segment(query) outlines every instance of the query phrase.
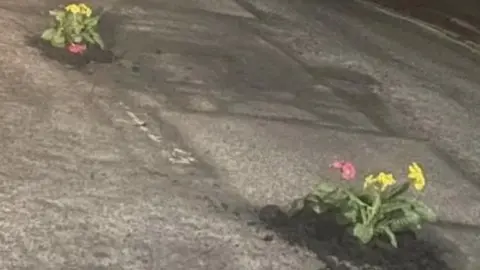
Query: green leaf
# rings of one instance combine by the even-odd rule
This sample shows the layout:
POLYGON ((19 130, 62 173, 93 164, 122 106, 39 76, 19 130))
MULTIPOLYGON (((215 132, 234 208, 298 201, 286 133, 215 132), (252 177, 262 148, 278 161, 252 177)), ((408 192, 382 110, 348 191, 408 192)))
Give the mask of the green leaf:
POLYGON ((311 210, 317 214, 321 214, 326 212, 332 208, 328 206, 330 205, 320 202, 316 203, 309 203, 308 206, 311 210))
POLYGON ((396 220, 403 219, 405 218, 405 211, 403 210, 399 210, 397 211, 391 212, 385 215, 377 222, 376 227, 378 228, 386 226, 390 226, 390 224, 396 220))
POLYGON ((404 183, 396 186, 391 188, 391 189, 386 191, 384 196, 385 200, 388 200, 393 199, 403 194, 408 190, 410 186, 410 182, 406 182, 404 183))
POLYGON ((391 245, 396 248, 398 247, 398 243, 395 235, 392 230, 388 227, 383 227, 380 229, 384 232, 383 233, 387 235, 389 239, 391 245))
POLYGON ((369 223, 376 217, 382 204, 381 198, 380 194, 376 193, 374 201, 372 206, 369 212, 369 223))
POLYGON ((367 217, 366 208, 364 207, 360 207, 360 215, 362 222, 362 223, 366 223, 367 221, 367 217))
POLYGON ((61 48, 66 46, 66 39, 64 35, 63 36, 61 32, 57 32, 57 34, 52 38, 51 42, 52 46, 61 48))
POLYGON ((353 235, 358 238, 361 242, 365 244, 369 242, 370 242, 374 235, 374 232, 373 227, 364 225, 365 224, 356 224, 354 227, 353 231, 353 235))
POLYGON ((328 183, 322 183, 318 185, 317 185, 314 190, 315 193, 319 193, 324 194, 330 193, 335 191, 339 188, 335 186, 328 183))
POLYGON ((57 32, 54 28, 50 28, 46 30, 42 33, 41 38, 44 40, 51 41, 56 34, 57 32))
POLYGON ((65 16, 66 20, 70 22, 75 20, 76 15, 73 13, 69 12, 65 12, 65 16))
POLYGON ((73 26, 73 30, 75 34, 80 35, 83 29, 83 25, 76 23, 73 26))
POLYGON ((305 202, 310 202, 315 203, 322 202, 322 198, 319 196, 313 193, 311 193, 304 197, 305 202))
POLYGON ((303 209, 304 211, 305 203, 304 204, 305 199, 303 198, 299 198, 301 199, 296 199, 292 202, 288 211, 287 214, 290 217, 292 217, 296 215, 302 211, 303 209))
POLYGON ((96 17, 91 17, 86 19, 84 22, 87 27, 91 28, 95 27, 98 23, 100 18, 99 16, 94 16, 96 17))
POLYGON ((326 183, 321 183, 323 184, 318 185, 310 195, 310 196, 314 196, 319 200, 327 204, 330 204, 338 206, 342 203, 342 201, 346 200, 347 197, 341 189, 339 188, 326 183))
POLYGON ((69 14, 69 25, 71 29, 71 31, 75 34, 80 34, 84 26, 81 20, 81 17, 73 14, 69 14))
POLYGON ((66 28, 72 31, 73 31, 74 26, 75 22, 75 15, 71 13, 65 13, 64 18, 62 21, 62 23, 64 26, 66 28))
POLYGON ((355 223, 358 221, 359 211, 355 209, 348 209, 350 210, 342 211, 340 218, 338 219, 340 224, 345 225, 349 223, 355 223))
POLYGON ((72 41, 75 43, 81 43, 83 39, 82 40, 82 35, 73 35, 72 37, 72 41))
POLYGON ((322 202, 328 204, 333 205, 337 207, 340 207, 347 199, 348 201, 348 197, 344 196, 340 196, 342 195, 338 193, 333 193, 327 195, 322 198, 321 199, 322 202))
POLYGON ((403 200, 390 200, 384 203, 383 203, 380 209, 380 212, 384 215, 386 215, 395 211, 401 210, 404 209, 409 208, 412 206, 403 200))
POLYGON ((422 220, 421 216, 416 213, 417 212, 411 211, 405 211, 404 216, 400 218, 390 220, 389 223, 390 227, 393 232, 397 232, 406 230, 407 229, 411 229, 415 227, 420 224, 421 224, 422 220))
POLYGON ((367 191, 369 192, 364 192, 358 196, 359 199, 367 205, 373 205, 375 198, 375 197, 377 193, 376 191, 370 192, 372 191, 367 191))
POLYGON ((312 195, 308 195, 305 199, 304 202, 305 206, 303 207, 310 209, 316 213, 316 214, 320 214, 328 211, 335 207, 333 204, 331 204, 327 203, 320 198, 316 196, 312 195))
POLYGON ((349 196, 350 200, 351 200, 358 204, 362 206, 370 206, 368 205, 364 202, 352 192, 348 190, 344 190, 345 193, 349 196))
POLYGON ((102 50, 103 50, 105 46, 103 40, 99 34, 95 32, 92 32, 92 37, 102 50))
POLYGON ((340 210, 345 213, 351 213, 357 215, 359 214, 359 210, 361 206, 360 206, 354 202, 350 200, 345 200, 340 206, 340 210))
POLYGON ((409 200, 415 212, 421 216, 422 218, 423 219, 429 222, 435 222, 437 218, 437 217, 434 211, 421 201, 409 199, 411 200, 409 200))
POLYGON ((413 211, 420 215, 422 219, 428 221, 428 222, 432 222, 436 221, 436 216, 435 212, 424 203, 418 200, 409 198, 401 198, 403 199, 398 199, 397 202, 403 204, 403 205, 402 209, 406 211, 413 211))
POLYGON ((64 11, 55 11, 55 13, 50 15, 54 15, 55 16, 55 20, 58 22, 63 22, 65 20, 66 14, 64 11))

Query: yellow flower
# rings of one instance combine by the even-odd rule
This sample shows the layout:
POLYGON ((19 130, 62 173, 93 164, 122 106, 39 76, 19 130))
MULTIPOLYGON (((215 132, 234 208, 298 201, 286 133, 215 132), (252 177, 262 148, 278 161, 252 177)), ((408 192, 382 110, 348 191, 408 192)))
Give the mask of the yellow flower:
POLYGON ((415 162, 413 162, 409 167, 409 172, 408 177, 411 181, 415 189, 419 191, 423 190, 425 186, 425 177, 422 168, 415 162))
POLYGON ((389 186, 390 186, 396 183, 396 181, 392 174, 388 174, 381 172, 377 177, 379 182, 380 182, 382 186, 381 190, 383 191, 384 190, 389 186))
POLYGON ((365 179, 363 188, 365 189, 369 187, 371 185, 375 184, 377 180, 373 175, 368 175, 365 179))
POLYGON ((81 3, 83 4, 79 4, 78 6, 80 10, 79 12, 82 14, 87 15, 85 16, 90 17, 92 13, 92 12, 91 8, 87 6, 88 5, 81 3))
POLYGON ((78 5, 74 4, 71 4, 67 6, 66 5, 65 10, 68 12, 70 12, 74 14, 79 13, 80 13, 80 7, 78 5))
POLYGON ((392 185, 396 183, 396 181, 392 174, 388 173, 381 172, 375 177, 372 175, 367 176, 365 179, 364 185, 364 189, 372 185, 375 189, 379 189, 383 192, 387 187, 392 185))

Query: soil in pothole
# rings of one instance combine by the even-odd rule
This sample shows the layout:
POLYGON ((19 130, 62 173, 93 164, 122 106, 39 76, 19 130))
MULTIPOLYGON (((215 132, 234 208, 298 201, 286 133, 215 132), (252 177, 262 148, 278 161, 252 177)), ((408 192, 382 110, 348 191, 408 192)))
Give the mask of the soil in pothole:
POLYGON ((103 50, 97 46, 89 46, 85 53, 81 54, 73 54, 69 52, 66 48, 57 48, 52 46, 47 42, 43 40, 38 36, 34 36, 29 38, 28 45, 36 48, 40 49, 43 54, 48 58, 59 62, 64 65, 79 69, 83 68, 87 65, 91 63, 113 63, 119 60, 121 58, 117 56, 111 51, 107 49, 103 50))
MULTIPOLYGON (((397 235, 398 248, 394 248, 388 245, 388 241, 362 245, 342 227, 337 224, 332 216, 327 214, 319 216, 313 213, 305 212, 293 219, 288 217, 278 206, 270 205, 259 210, 259 217, 267 228, 272 231, 272 235, 267 239, 270 241, 277 237, 284 239, 292 244, 304 247, 316 253, 319 259, 325 262, 329 269, 334 270, 434 270, 454 270, 443 259, 447 253, 451 255, 454 249, 441 247, 436 243, 431 243, 421 239, 412 233, 405 233, 397 235)), ((463 269, 462 265, 458 265, 455 270, 463 269)))

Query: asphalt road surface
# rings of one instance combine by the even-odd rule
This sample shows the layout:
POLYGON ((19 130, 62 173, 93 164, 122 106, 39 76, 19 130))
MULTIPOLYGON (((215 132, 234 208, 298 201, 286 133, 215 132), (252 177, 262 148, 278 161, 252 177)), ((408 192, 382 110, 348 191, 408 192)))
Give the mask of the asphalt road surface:
MULTIPOLYGON (((280 237, 271 242, 262 240, 269 229, 251 228, 261 207, 271 204, 283 207, 319 182, 336 176, 327 166, 336 159, 352 160, 358 167, 360 175, 387 169, 401 178, 410 162, 420 162, 428 175, 428 187, 422 198, 439 214, 441 221, 427 229, 422 237, 453 249, 443 258, 456 269, 474 269, 479 254, 480 198, 480 127, 478 55, 432 30, 353 1, 313 0, 213 1, 98 1, 107 10, 102 25, 107 44, 123 58, 115 64, 93 63, 79 71, 47 58, 36 48, 26 46, 25 35, 41 31, 44 17, 39 11, 50 8, 53 1, 22 3, 10 1, 1 4, 0 26, 10 31, 0 38, 3 53, 0 59, 2 67, 0 113, 3 127, 0 160, 4 166, 0 174, 2 185, 0 251, 3 255, 0 268, 17 269, 327 269, 318 251, 295 247, 280 237)), ((383 269, 405 269, 406 265, 383 269)))

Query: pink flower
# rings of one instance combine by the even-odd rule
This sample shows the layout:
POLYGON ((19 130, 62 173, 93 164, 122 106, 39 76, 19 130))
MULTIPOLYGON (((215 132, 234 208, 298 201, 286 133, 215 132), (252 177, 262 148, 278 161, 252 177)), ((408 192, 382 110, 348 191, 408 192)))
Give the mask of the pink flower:
POLYGON ((341 170, 342 178, 346 180, 352 180, 355 178, 356 172, 355 166, 350 162, 340 161, 336 161, 331 164, 331 167, 341 170))
POLYGON ((71 43, 67 48, 69 52, 73 53, 74 54, 83 54, 83 53, 87 48, 86 44, 79 44, 71 43))
POLYGON ((341 169, 345 163, 346 162, 340 161, 336 161, 332 163, 331 166, 332 167, 336 169, 341 169))
POLYGON ((351 163, 350 162, 346 162, 341 168, 342 176, 345 180, 352 180, 355 178, 356 174, 356 170, 355 166, 351 163))

